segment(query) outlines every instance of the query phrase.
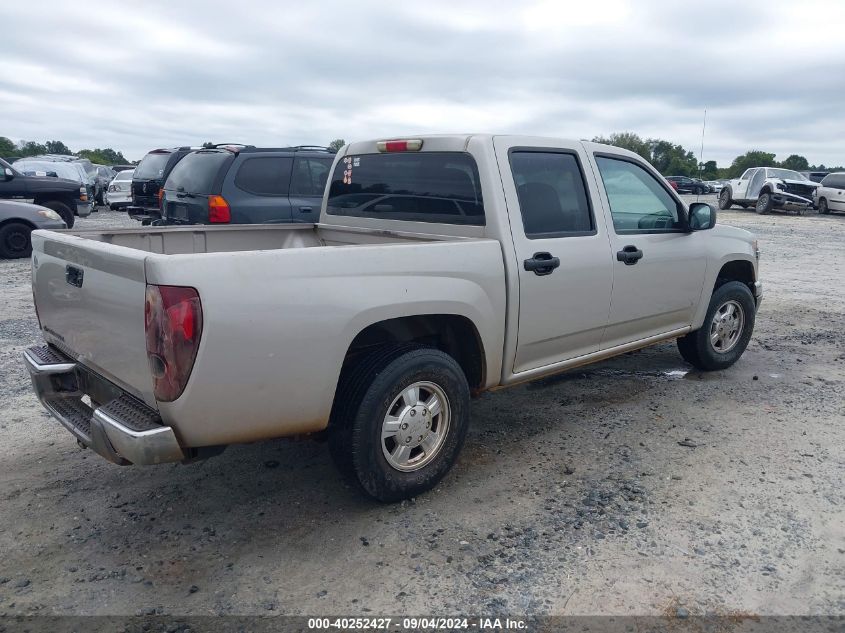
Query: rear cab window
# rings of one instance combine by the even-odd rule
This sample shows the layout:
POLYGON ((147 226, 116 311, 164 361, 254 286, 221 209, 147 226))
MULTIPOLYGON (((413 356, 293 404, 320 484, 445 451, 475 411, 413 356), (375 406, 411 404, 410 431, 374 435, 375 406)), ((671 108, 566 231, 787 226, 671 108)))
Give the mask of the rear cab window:
POLYGON ((220 183, 217 177, 223 167, 228 165, 234 157, 230 152, 223 150, 202 150, 189 154, 180 160, 169 174, 164 190, 176 190, 199 194, 213 194, 220 183))
POLYGON ((400 153, 367 154, 346 156, 338 162, 332 175, 326 210, 329 215, 421 222, 484 226, 485 218, 478 170, 474 159, 468 153, 452 152, 404 152, 400 153))

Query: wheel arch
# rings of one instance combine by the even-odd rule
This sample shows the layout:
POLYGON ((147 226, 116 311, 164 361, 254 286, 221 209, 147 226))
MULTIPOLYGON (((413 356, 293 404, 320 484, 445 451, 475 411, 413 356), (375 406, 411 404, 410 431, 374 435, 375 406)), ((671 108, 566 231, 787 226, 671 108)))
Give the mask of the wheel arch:
POLYGON ((463 370, 471 390, 476 393, 483 389, 486 379, 487 367, 483 341, 475 325, 468 317, 457 314, 425 314, 390 318, 370 324, 361 330, 354 338, 347 349, 341 371, 341 376, 370 352, 382 346, 415 343, 432 347, 452 356, 463 370))

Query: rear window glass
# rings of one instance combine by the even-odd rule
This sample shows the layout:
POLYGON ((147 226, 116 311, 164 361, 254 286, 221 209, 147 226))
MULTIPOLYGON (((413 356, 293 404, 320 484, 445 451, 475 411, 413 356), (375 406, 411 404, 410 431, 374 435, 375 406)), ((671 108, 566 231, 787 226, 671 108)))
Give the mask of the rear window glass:
POLYGON ((134 177, 140 179, 156 179, 162 177, 167 162, 170 155, 169 153, 148 153, 141 161, 135 171, 134 177))
POLYGON ((292 162, 292 157, 249 157, 242 162, 235 178, 235 184, 238 188, 247 192, 259 195, 287 195, 289 186, 292 162))
POLYGON ((216 177, 221 167, 232 158, 232 154, 226 151, 199 151, 187 155, 179 161, 169 174, 164 189, 173 190, 180 190, 192 193, 207 194, 214 193, 213 189, 216 177))
POLYGON ((336 215, 422 222, 470 225, 485 225, 485 217, 477 167, 473 158, 468 154, 452 152, 370 154, 344 157, 336 165, 329 191, 327 214, 336 215))

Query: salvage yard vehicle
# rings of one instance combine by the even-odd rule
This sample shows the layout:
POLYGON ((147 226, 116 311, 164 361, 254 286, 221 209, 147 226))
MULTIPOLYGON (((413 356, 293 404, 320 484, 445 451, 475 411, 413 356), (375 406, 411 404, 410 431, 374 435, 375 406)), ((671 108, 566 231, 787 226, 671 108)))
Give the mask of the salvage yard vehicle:
POLYGON ((175 166, 164 184, 161 206, 161 219, 163 224, 246 224, 300 222, 313 223, 318 221, 322 198, 335 154, 326 148, 315 146, 301 146, 281 148, 262 148, 240 145, 221 145, 215 147, 198 150, 187 155, 175 166))
MULTIPOLYGON (((0 158, 0 198, 27 200, 31 200, 36 204, 49 208, 59 214, 68 227, 72 227, 74 223, 74 216, 85 217, 92 213, 92 203, 85 185, 70 179, 55 177, 47 177, 47 171, 43 176, 25 175, 0 158)), ((57 164, 55 169, 62 170, 57 164)))
POLYGON ((178 162, 196 148, 184 146, 183 147, 152 150, 142 159, 134 171, 131 188, 132 204, 126 208, 129 216, 144 223, 148 223, 161 217, 161 192, 168 175, 178 162))
POLYGON ((30 236, 33 229, 63 229, 67 227, 59 214, 49 208, 17 201, 5 200, 0 200, 0 258, 10 259, 30 257, 31 251, 31 245, 30 236))
POLYGON ((675 189, 680 193, 686 193, 700 195, 711 193, 710 186, 699 179, 687 177, 688 176, 667 176, 666 179, 676 185, 675 189))
POLYGON ((827 214, 832 211, 845 212, 845 172, 828 173, 821 181, 819 186, 814 192, 814 204, 821 214, 827 214))
POLYGON ((106 192, 104 196, 104 203, 112 210, 116 210, 127 207, 132 203, 132 196, 131 189, 134 170, 124 170, 117 172, 109 184, 106 192))
POLYGON ((334 461, 376 499, 393 502, 431 489, 454 464, 468 431, 470 395, 529 381, 674 338, 684 359, 701 370, 725 370, 738 360, 749 342, 762 293, 756 241, 748 231, 716 224, 716 210, 704 203, 685 204, 653 167, 633 152, 595 143, 523 136, 445 135, 350 144, 336 155, 317 224, 159 227, 103 231, 34 231, 32 267, 36 310, 46 345, 27 349, 24 357, 40 402, 83 444, 116 464, 149 464, 205 458, 229 444, 314 433, 326 435, 334 461))
POLYGON ((753 205, 757 214, 766 214, 774 210, 794 210, 800 213, 813 207, 813 193, 819 185, 796 171, 780 168, 766 167, 748 168, 740 178, 731 180, 722 188, 719 197, 719 207, 724 210, 729 208, 734 204, 739 204, 743 209, 753 205))

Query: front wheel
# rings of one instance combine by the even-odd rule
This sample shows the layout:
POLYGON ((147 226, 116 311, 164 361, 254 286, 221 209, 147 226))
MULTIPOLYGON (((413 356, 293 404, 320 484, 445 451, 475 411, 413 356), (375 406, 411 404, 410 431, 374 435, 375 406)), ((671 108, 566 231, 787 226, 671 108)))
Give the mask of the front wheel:
POLYGON ((336 397, 350 400, 335 404, 338 417, 330 431, 331 453, 342 469, 351 469, 366 492, 382 502, 394 502, 418 495, 433 488, 452 467, 464 442, 469 423, 469 388, 463 370, 452 357, 436 349, 416 348, 382 354, 379 361, 361 363, 361 368, 348 378, 349 388, 339 389, 336 397))
POLYGON ((0 228, 0 258, 12 259, 29 257, 31 254, 31 241, 30 236, 32 228, 24 223, 12 221, 5 224, 0 228))
POLYGON ((734 364, 744 352, 752 335, 755 319, 756 307, 752 293, 746 285, 737 281, 729 281, 716 289, 713 294, 702 327, 677 340, 679 351, 685 360, 700 370, 709 371, 725 369, 734 364))
POLYGON ((719 200, 719 210, 726 210, 730 209, 733 203, 731 199, 731 193, 729 189, 725 186, 720 193, 719 200))
POLYGON ((759 196, 756 202, 755 206, 755 210, 757 214, 768 214, 772 210, 773 202, 771 194, 767 192, 762 192, 759 196))

